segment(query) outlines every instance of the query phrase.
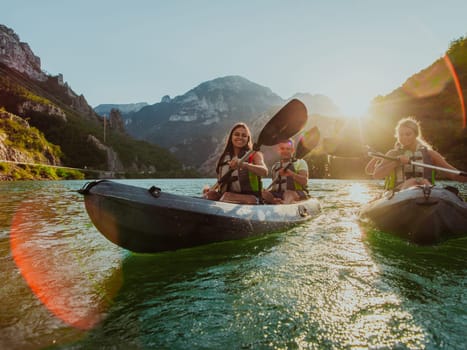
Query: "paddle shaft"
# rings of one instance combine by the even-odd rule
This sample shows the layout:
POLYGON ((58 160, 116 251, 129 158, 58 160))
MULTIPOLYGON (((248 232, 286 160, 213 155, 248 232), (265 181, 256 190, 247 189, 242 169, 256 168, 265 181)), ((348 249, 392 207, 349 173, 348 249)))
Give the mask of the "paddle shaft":
MULTIPOLYGON (((413 165, 427 168, 440 171, 454 174, 462 176, 467 176, 467 172, 451 169, 446 168, 418 162, 414 161, 410 161, 410 164, 413 165)), ((398 161, 399 159, 395 157, 389 156, 376 152, 368 152, 368 156, 375 157, 385 159, 387 160, 398 161)))

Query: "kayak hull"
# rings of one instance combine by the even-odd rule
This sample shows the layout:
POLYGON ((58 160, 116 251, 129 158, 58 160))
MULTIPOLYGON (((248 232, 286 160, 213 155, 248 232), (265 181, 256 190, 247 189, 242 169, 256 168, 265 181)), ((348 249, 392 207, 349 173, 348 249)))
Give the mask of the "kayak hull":
POLYGON ((133 252, 150 253, 186 248, 220 241, 240 239, 286 229, 309 220, 321 211, 318 200, 310 199, 301 203, 286 205, 242 205, 205 200, 205 199, 166 193, 157 189, 153 191, 143 188, 105 180, 88 183, 80 192, 84 195, 86 210, 96 228, 110 241, 133 252))
POLYGON ((360 212, 360 218, 369 219, 381 230, 420 245, 432 245, 451 238, 467 235, 467 203, 451 191, 441 187, 420 186, 411 188, 397 192, 387 192, 382 196, 363 207, 360 212))

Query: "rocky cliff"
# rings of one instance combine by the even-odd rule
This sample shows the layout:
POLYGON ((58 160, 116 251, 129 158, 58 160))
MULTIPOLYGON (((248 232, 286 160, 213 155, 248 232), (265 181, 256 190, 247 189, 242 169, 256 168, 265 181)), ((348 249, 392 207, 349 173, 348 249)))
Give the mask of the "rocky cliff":
MULTIPOLYGON (((4 164, 12 164, 9 162, 34 162, 42 164, 59 164, 74 168, 82 168, 131 173, 129 176, 171 177, 182 176, 187 173, 173 155, 165 149, 131 138, 124 130, 124 124, 119 112, 115 110, 108 119, 101 118, 88 104, 83 95, 78 96, 64 80, 62 75, 50 76, 41 71, 40 59, 34 55, 28 45, 21 42, 18 36, 9 28, 0 24, 0 109, 9 115, 15 115, 16 122, 24 121, 30 128, 19 129, 14 138, 21 141, 15 148, 6 136, 10 136, 10 127, 16 127, 8 116, 8 122, 0 124, 0 133, 2 140, 0 151, 0 160, 5 160, 4 164), (29 133, 29 129, 40 131, 45 143, 60 151, 49 158, 47 152, 35 151, 33 156, 29 153, 30 143, 38 138, 29 133), (45 159, 38 154, 45 154, 45 159)), ((30 178, 35 174, 20 174, 20 178, 30 178)), ((8 171, 0 167, 0 174, 8 171)))
MULTIPOLYGON (((257 120, 261 121, 260 129, 272 115, 271 111, 284 105, 287 101, 267 88, 239 76, 228 76, 205 82, 182 95, 174 98, 164 97, 160 103, 144 107, 140 111, 123 116, 128 131, 131 135, 168 148, 187 166, 192 166, 201 170, 208 175, 205 170, 209 168, 205 162, 216 155, 219 145, 223 144, 225 136, 235 122, 244 122, 253 127, 257 120)), ((318 112, 329 115, 338 114, 338 108, 325 96, 318 95, 300 94, 300 98, 306 103, 310 114, 318 112)))
POLYGON ((65 82, 62 73, 55 76, 49 75, 42 71, 40 58, 35 55, 27 43, 21 42, 19 37, 12 29, 0 24, 0 63, 24 75, 40 84, 42 88, 51 94, 56 95, 62 99, 62 101, 66 101, 68 106, 88 117, 95 118, 96 114, 88 103, 83 95, 79 95, 74 92, 69 85, 65 82))
POLYGON ((19 37, 12 29, 0 24, 0 62, 25 74, 34 80, 43 81, 47 80, 47 76, 41 69, 41 62, 39 57, 35 56, 27 43, 21 42, 19 37))

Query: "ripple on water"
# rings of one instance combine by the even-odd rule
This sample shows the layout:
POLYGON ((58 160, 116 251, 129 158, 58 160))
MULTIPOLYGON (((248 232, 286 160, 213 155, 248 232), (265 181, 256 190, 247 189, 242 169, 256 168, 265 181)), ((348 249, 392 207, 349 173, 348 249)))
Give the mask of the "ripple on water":
MULTIPOLYGON (((50 183, 46 186, 38 184, 8 193, 14 198, 0 215, 0 268, 8 287, 0 289, 0 295, 4 301, 0 319, 1 345, 7 340, 17 348, 32 343, 37 348, 51 346, 54 339, 60 341, 60 348, 79 348, 114 347, 116 343, 123 348, 279 348, 338 349, 345 348, 462 349, 465 341, 467 298, 466 239, 454 240, 436 247, 415 247, 358 222, 357 214, 359 206, 378 191, 378 182, 313 181, 311 193, 322 201, 323 213, 311 221, 288 231, 261 237, 153 255, 127 254, 107 241, 92 226, 83 208, 81 197, 70 191, 82 186, 78 182, 50 183), (10 224, 21 207, 29 216, 17 226, 30 238, 22 243, 27 257, 39 266, 45 263, 49 270, 57 270, 70 278, 49 278, 50 285, 58 289, 72 291, 72 295, 58 300, 82 315, 97 310, 101 322, 91 329, 84 331, 77 330, 55 317, 31 291, 12 260, 9 248, 10 224), (48 253, 41 255, 30 253, 33 247, 48 253), (99 305, 95 310, 85 305, 99 305)), ((158 185, 165 190, 196 195, 207 180, 146 180, 140 183, 144 187, 158 185)))

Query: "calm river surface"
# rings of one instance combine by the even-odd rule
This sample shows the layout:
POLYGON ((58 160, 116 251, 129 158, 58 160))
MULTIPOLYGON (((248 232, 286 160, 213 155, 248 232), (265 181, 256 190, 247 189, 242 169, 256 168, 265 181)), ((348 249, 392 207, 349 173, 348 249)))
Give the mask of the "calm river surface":
MULTIPOLYGON (((172 252, 147 255, 129 253, 106 240, 93 226, 85 211, 82 196, 75 192, 85 181, 37 182, 0 182, 0 349, 353 349, 465 349, 467 338, 467 238, 456 239, 434 247, 416 247, 359 222, 357 216, 358 209, 378 192, 381 183, 369 181, 310 180, 313 195, 321 201, 323 212, 314 220, 288 231, 251 239, 220 243, 172 252)), ((155 185, 168 192, 198 195, 203 185, 214 182, 206 179, 184 180, 122 180, 145 188, 155 185)), ((463 194, 467 194, 467 186, 460 186, 463 194)))

